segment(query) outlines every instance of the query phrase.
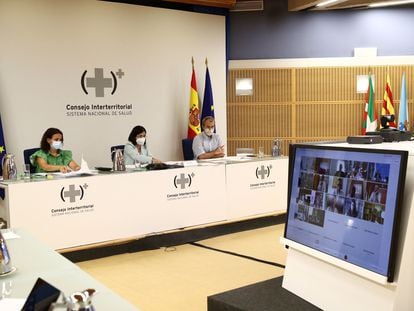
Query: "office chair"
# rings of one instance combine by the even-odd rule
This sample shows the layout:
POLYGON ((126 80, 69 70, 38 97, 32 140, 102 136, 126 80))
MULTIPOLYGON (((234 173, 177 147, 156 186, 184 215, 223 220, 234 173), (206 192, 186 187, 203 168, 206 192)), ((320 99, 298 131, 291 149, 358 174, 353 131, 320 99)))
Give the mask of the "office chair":
POLYGON ((193 139, 184 138, 186 139, 182 139, 182 147, 184 160, 194 160, 194 154, 192 148, 193 139))
POLYGON ((115 145, 110 147, 111 161, 113 161, 114 157, 114 151, 117 149, 121 149, 123 153, 125 145, 115 145))
POLYGON ((26 164, 30 164, 30 173, 35 173, 35 168, 30 162, 30 156, 41 148, 37 147, 35 148, 25 149, 23 152, 24 159, 24 163, 26 164))

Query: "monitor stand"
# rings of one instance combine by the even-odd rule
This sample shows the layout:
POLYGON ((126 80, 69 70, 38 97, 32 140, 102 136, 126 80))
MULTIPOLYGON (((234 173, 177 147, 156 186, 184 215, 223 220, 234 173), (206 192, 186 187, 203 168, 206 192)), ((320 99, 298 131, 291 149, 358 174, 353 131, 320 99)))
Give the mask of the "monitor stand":
POLYGON ((393 305, 395 297, 396 286, 392 285, 383 285, 364 278, 297 250, 289 246, 284 277, 282 287, 324 310, 354 310, 374 310, 378 311, 382 310, 386 311, 393 310, 393 305))

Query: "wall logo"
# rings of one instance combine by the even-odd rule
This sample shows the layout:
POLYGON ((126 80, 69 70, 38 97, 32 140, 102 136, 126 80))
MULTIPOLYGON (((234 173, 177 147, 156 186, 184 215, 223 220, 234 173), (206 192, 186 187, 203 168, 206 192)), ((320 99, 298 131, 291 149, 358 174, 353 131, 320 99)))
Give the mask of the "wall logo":
POLYGON ((267 166, 261 165, 259 169, 259 167, 256 168, 256 175, 257 179, 264 179, 269 177, 270 176, 270 172, 272 168, 272 165, 267 166))
POLYGON ((63 202, 65 202, 70 201, 68 202, 73 203, 77 200, 81 201, 83 199, 85 191, 88 186, 85 182, 84 186, 80 185, 77 188, 76 185, 72 184, 67 187, 62 187, 61 191, 60 192, 60 196, 63 202))
POLYGON ((195 175, 193 172, 190 176, 190 174, 186 174, 182 173, 180 174, 175 176, 174 179, 174 184, 175 188, 179 188, 177 187, 180 186, 180 189, 185 189, 186 187, 188 188, 191 186, 192 182, 192 177, 193 179, 195 175))
POLYGON ((118 83, 117 76, 119 80, 126 74, 120 69, 115 73, 112 71, 110 71, 110 77, 104 77, 104 68, 94 68, 94 76, 87 76, 88 71, 86 69, 83 73, 81 77, 81 87, 85 94, 89 94, 87 89, 95 89, 95 97, 105 97, 105 89, 109 89, 112 96, 116 92, 118 83))

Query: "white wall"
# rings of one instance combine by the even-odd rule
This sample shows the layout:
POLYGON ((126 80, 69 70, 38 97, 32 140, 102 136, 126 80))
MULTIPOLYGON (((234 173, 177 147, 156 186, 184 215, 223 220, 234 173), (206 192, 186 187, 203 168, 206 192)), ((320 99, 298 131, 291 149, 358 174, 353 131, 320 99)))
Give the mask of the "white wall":
POLYGON ((262 68, 299 68, 318 67, 333 66, 337 67, 356 66, 378 66, 409 65, 414 65, 414 55, 408 55, 406 56, 387 56, 365 57, 340 57, 318 58, 301 58, 279 59, 260 59, 238 60, 229 60, 229 69, 262 68))
POLYGON ((125 143, 132 127, 139 124, 147 128, 149 146, 154 156, 166 161, 182 159, 181 140, 187 133, 191 70, 191 56, 195 57, 198 92, 202 104, 205 71, 204 58, 208 57, 214 97, 218 133, 226 140, 225 17, 221 16, 89 0, 34 0, 18 1, 0 0, 0 108, 7 151, 15 154, 19 163, 23 162, 22 157, 23 149, 38 146, 42 133, 49 127, 58 127, 64 132, 65 148, 73 151, 75 159, 79 161, 82 153, 91 166, 110 165, 109 146, 125 143), (88 70, 86 77, 93 77, 95 68, 103 68, 105 78, 111 78, 110 71, 116 72, 120 67, 126 75, 117 80, 118 87, 113 96, 107 88, 104 97, 96 97, 93 88, 87 88, 88 96, 83 92, 80 81, 83 71, 88 70), (132 104, 131 115, 91 116, 67 116, 66 105, 88 105, 93 104, 132 104))

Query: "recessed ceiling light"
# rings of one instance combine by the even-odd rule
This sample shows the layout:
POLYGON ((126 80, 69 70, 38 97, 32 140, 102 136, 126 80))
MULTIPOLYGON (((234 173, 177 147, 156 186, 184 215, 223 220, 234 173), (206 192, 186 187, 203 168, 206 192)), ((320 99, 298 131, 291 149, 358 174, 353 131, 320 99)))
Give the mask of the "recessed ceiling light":
POLYGON ((407 4, 414 3, 414 0, 401 0, 397 1, 393 1, 383 2, 373 3, 367 6, 372 7, 376 7, 393 6, 402 5, 407 4))
POLYGON ((321 7, 326 6, 330 4, 339 1, 337 0, 328 0, 323 2, 322 2, 316 5, 316 7, 321 7))

